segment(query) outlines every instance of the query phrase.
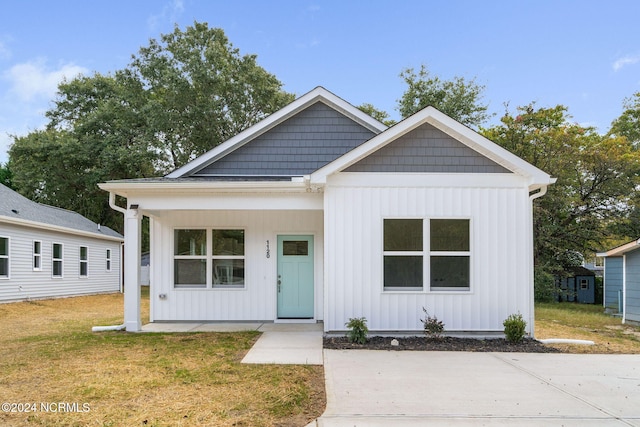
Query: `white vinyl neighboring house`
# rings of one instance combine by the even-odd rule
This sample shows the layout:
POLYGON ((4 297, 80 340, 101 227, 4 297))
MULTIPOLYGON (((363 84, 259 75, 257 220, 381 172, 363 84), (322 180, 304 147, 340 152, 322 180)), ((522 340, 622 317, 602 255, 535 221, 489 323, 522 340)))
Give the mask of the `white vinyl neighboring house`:
POLYGON ((121 288, 121 253, 123 236, 107 227, 100 226, 77 213, 31 201, 0 183, 0 302, 60 297, 111 292, 118 292, 121 288))
MULTIPOLYGON (((371 332, 421 331, 422 306, 445 323, 446 330, 469 333, 500 333, 503 320, 513 313, 522 313, 533 335, 533 251, 532 204, 555 179, 430 106, 389 128, 320 86, 164 178, 121 180, 100 184, 113 201, 116 194, 128 198, 125 213, 125 283, 139 283, 140 225, 143 214, 151 218, 150 291, 150 321, 232 321, 323 322, 325 332, 343 331, 349 318, 366 317, 371 332)), ((125 324, 128 331, 140 330, 140 287, 125 286, 125 324)))

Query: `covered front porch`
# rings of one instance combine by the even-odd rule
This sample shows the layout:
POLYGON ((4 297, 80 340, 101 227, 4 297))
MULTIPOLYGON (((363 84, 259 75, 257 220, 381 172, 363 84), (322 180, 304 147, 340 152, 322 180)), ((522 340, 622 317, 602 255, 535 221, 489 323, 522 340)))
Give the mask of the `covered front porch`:
POLYGON ((162 193, 128 194, 125 215, 125 326, 127 331, 141 331, 140 312, 140 263, 141 221, 143 216, 150 217, 150 314, 150 322, 287 322, 314 323, 323 320, 324 220, 322 194, 304 191, 251 194, 209 190, 201 192, 162 193))

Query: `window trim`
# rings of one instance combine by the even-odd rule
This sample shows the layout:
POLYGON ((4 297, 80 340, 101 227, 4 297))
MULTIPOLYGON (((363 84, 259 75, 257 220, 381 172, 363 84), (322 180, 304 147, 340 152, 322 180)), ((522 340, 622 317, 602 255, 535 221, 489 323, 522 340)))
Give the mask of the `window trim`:
POLYGON ((88 246, 81 246, 83 245, 79 246, 79 253, 78 251, 79 259, 79 277, 84 278, 88 278, 89 276, 89 255, 88 246), (84 263, 85 265, 86 273, 82 275, 82 267, 84 263), (85 259, 82 258, 82 253, 83 247, 85 250, 85 259))
POLYGON ((106 264, 105 266, 106 270, 104 271, 108 272, 111 272, 112 270, 112 253, 110 248, 106 248, 106 255, 105 253, 106 259, 105 257, 106 264))
POLYGON ((0 275, 0 280, 6 280, 10 279, 11 275, 11 238, 8 236, 0 236, 1 239, 6 239, 7 243, 7 254, 5 255, 0 255, 1 260, 2 259, 7 259, 7 274, 5 275, 0 275))
POLYGON ((62 243, 52 242, 52 251, 51 256, 52 264, 51 269, 52 278, 56 278, 56 279, 64 277, 64 244, 62 243), (56 244, 60 246, 60 252, 61 258, 55 258, 55 248, 56 244), (56 262, 60 262, 60 275, 55 275, 55 268, 56 262))
POLYGON ((381 243, 382 249, 382 263, 381 267, 382 271, 381 279, 383 292, 387 293, 398 292, 406 293, 409 292, 425 292, 425 281, 428 276, 425 263, 425 257, 427 253, 428 233, 425 232, 425 217, 399 216, 386 216, 382 218, 382 231, 381 235, 382 239, 381 243), (385 220, 417 220, 422 221, 422 236, 423 240, 422 245, 422 251, 396 251, 384 251, 384 226, 385 220), (418 256, 422 257, 422 262, 423 266, 422 271, 422 282, 421 286, 405 287, 387 287, 384 282, 385 278, 384 264, 385 264, 385 256, 399 256, 414 257, 418 256))
POLYGON ((40 240, 33 240, 32 245, 32 267, 33 271, 42 271, 42 241, 40 240), (37 253, 36 250, 36 244, 39 244, 39 250, 37 253), (38 264, 36 267, 36 259, 38 260, 37 263, 38 264))
POLYGON ((171 252, 172 254, 171 271, 172 289, 177 290, 247 290, 247 270, 246 266, 247 252, 246 241, 247 231, 246 227, 240 226, 197 226, 176 226, 172 228, 171 252), (244 261, 244 268, 245 274, 243 284, 217 285, 213 283, 213 273, 214 259, 240 259, 244 261), (175 255, 175 230, 206 230, 206 255, 175 255), (213 230, 236 230, 243 231, 245 243, 244 250, 244 255, 213 255, 213 230), (200 259, 206 261, 206 276, 204 285, 198 284, 175 284, 175 260, 180 259, 200 259))
POLYGON ((428 222, 429 246, 428 255, 429 261, 426 267, 428 271, 428 291, 433 292, 441 293, 443 292, 466 293, 470 293, 472 289, 473 275, 473 265, 472 261, 473 245, 473 234, 472 219, 471 217, 457 216, 440 216, 436 217, 431 217, 427 218, 428 222), (431 251, 430 239, 431 235, 431 220, 467 220, 469 227, 469 251, 431 251), (469 287, 431 287, 431 257, 437 257, 444 257, 448 256, 453 257, 468 257, 469 261, 469 287))
POLYGON ((381 284, 382 292, 386 294, 397 293, 407 294, 410 293, 435 293, 442 294, 446 293, 465 294, 469 294, 473 293, 474 272, 473 263, 474 244, 473 223, 473 218, 469 216, 422 216, 418 217, 414 216, 383 216, 381 223, 381 247, 382 251, 381 264, 381 284), (423 221, 423 251, 384 251, 384 219, 414 219, 423 221), (395 255, 408 256, 423 256, 423 283, 421 288, 417 287, 384 287, 384 256, 397 256, 395 255), (431 256, 465 256, 469 258, 469 287, 431 287, 431 256), (431 220, 467 220, 469 227, 469 251, 431 251, 431 220))

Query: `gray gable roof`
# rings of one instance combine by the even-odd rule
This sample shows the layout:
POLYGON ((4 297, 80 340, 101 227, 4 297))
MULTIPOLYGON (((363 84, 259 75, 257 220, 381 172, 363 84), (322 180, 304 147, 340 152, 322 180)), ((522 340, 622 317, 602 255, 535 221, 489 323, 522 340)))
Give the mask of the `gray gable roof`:
POLYGON ((21 195, 5 186, 0 183, 0 222, 2 222, 2 217, 19 220, 35 222, 40 224, 67 228, 81 232, 95 234, 96 238, 103 237, 113 237, 122 239, 123 236, 106 226, 101 226, 98 229, 98 224, 75 212, 34 202, 21 195))
POLYGON ((267 176, 272 177, 285 176, 289 177, 306 175, 313 172, 373 137, 375 133, 338 111, 322 102, 318 101, 242 146, 195 172, 190 176, 267 176))

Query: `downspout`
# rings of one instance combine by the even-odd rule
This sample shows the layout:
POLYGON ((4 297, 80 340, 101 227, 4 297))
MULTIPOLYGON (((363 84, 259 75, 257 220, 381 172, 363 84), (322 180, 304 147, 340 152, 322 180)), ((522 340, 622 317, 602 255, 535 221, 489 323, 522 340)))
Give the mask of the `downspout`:
POLYGON ((533 251, 534 245, 533 216, 533 202, 534 200, 543 196, 547 193, 548 186, 546 184, 540 188, 540 191, 529 195, 530 201, 531 229, 530 233, 531 239, 529 247, 531 248, 531 256, 529 261, 530 265, 530 278, 531 282, 530 291, 530 312, 529 319, 530 331, 531 338, 535 337, 535 282, 534 255, 533 251))
MULTIPOLYGON (((120 325, 104 326, 96 326, 92 327, 92 332, 118 331, 127 329, 124 323, 120 325)), ((115 204, 115 195, 113 192, 109 192, 109 206, 116 211, 120 212, 124 215, 126 214, 126 210, 120 207, 115 204)), ((122 264, 122 254, 120 257, 122 264)), ((122 286, 121 291, 122 293, 122 286)))

